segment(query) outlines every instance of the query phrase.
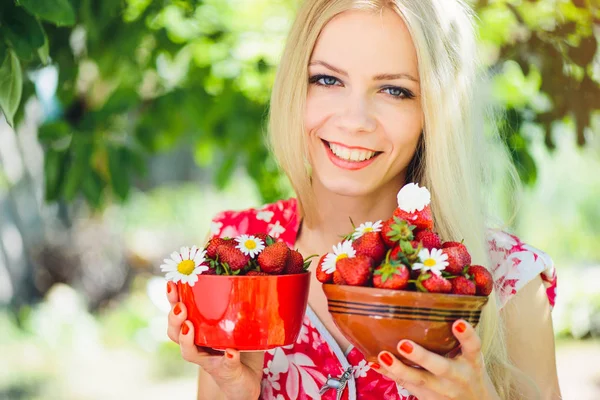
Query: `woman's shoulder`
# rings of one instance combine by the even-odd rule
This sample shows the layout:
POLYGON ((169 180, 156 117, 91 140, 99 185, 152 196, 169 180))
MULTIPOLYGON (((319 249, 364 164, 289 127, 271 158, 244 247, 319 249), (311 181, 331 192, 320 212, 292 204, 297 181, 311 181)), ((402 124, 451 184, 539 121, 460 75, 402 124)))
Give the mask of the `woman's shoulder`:
POLYGON ((550 305, 554 306, 556 294, 556 272, 553 260, 547 253, 524 242, 517 236, 500 229, 488 229, 487 236, 491 264, 490 269, 494 278, 494 283, 501 307, 525 285, 540 275, 546 289, 550 305))
POLYGON ((297 199, 290 198, 266 204, 260 207, 243 209, 244 210, 228 210, 220 212, 214 216, 211 222, 211 235, 221 237, 234 237, 243 234, 267 233, 273 237, 285 239, 289 237, 295 237, 298 222, 297 209, 297 199))

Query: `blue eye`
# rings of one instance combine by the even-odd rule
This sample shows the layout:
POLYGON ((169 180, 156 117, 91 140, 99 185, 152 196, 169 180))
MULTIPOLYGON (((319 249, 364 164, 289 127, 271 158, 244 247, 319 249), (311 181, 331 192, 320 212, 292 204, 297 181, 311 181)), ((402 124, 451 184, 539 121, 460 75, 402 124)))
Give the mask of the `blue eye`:
POLYGON ((334 77, 327 75, 315 75, 310 79, 310 83, 314 83, 320 86, 332 86, 339 80, 334 77), (319 81, 323 81, 325 83, 320 83, 319 81))
MULTIPOLYGON (((341 82, 336 78, 329 75, 318 74, 313 76, 309 78, 309 83, 313 84, 327 88, 334 87, 336 82, 341 82)), ((393 98, 398 100, 411 99, 416 96, 409 90, 404 88, 393 86, 389 86, 382 89, 383 90, 389 90, 388 94, 393 98)))

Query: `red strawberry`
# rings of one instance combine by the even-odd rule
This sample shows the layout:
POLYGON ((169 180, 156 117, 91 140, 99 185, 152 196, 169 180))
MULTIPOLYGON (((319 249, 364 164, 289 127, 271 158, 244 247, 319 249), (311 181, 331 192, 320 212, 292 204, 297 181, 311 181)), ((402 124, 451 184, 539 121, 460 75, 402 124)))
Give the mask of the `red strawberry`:
POLYGON ((209 241, 206 247, 206 256, 209 258, 214 260, 217 254, 217 249, 220 245, 225 244, 233 245, 236 242, 232 239, 225 239, 217 237, 212 237, 209 241))
POLYGON ((319 282, 326 283, 331 283, 333 279, 333 274, 327 273, 323 271, 322 266, 327 254, 326 254, 321 257, 321 258, 316 269, 316 277, 319 282))
POLYGON ((409 225, 405 220, 400 219, 396 217, 393 217, 383 223, 382 227, 381 236, 384 242, 388 248, 392 248, 397 245, 398 242, 403 239, 406 240, 413 240, 414 237, 413 232, 414 226, 409 225))
POLYGON ((430 230, 421 230, 416 232, 415 236, 415 240, 422 243, 423 248, 426 248, 430 250, 434 248, 439 249, 441 248, 441 241, 438 235, 430 230))
POLYGON ((407 221, 409 223, 416 226, 418 230, 425 229, 433 230, 433 220, 429 204, 420 211, 416 211, 411 213, 405 211, 400 208, 396 208, 394 212, 394 216, 407 221))
POLYGON ((427 272, 420 275, 417 282, 417 288, 421 291, 433 293, 450 293, 452 289, 452 283, 447 279, 434 273, 427 272))
POLYGON ((485 267, 477 265, 471 265, 468 269, 467 273, 472 276, 475 282, 476 290, 476 294, 482 296, 488 296, 491 292, 493 288, 493 278, 491 274, 485 267))
POLYGON ((246 275, 249 276, 269 276, 271 275, 265 272, 252 270, 250 271, 248 271, 246 275))
POLYGON ((297 274, 305 272, 304 265, 304 260, 302 254, 295 250, 290 250, 284 270, 284 274, 297 274))
POLYGON ((471 263, 471 257, 466 248, 462 243, 454 242, 446 242, 441 246, 443 247, 442 252, 448 256, 448 260, 449 265, 445 269, 445 271, 455 275, 460 275, 465 267, 471 263))
POLYGON ((391 225, 394 224, 394 220, 395 219, 391 218, 387 220, 382 224, 382 228, 381 235, 382 239, 388 248, 392 248, 397 245, 397 241, 392 240, 390 235, 394 235, 390 233, 392 230, 391 225))
POLYGON ((399 245, 397 245, 391 250, 389 258, 391 260, 398 260, 398 255, 402 253, 402 251, 399 245))
POLYGON ((276 242, 269 246, 266 246, 264 250, 257 256, 257 261, 262 271, 272 274, 280 274, 284 269, 286 265, 289 252, 288 246, 283 242, 276 242))
POLYGON ((386 248, 384 243, 379 232, 367 232, 357 239, 352 243, 353 247, 356 251, 356 255, 365 255, 373 259, 374 263, 378 264, 382 261, 385 256, 386 248))
POLYGON ((266 242, 270 241, 274 242, 278 241, 266 233, 259 233, 254 235, 255 236, 263 241, 263 242, 266 247, 268 243, 266 242))
POLYGON ((338 269, 336 269, 333 273, 333 283, 336 284, 341 285, 345 285, 347 284, 343 277, 338 269))
POLYGON ((463 276, 459 276, 450 280, 452 287, 451 293, 455 294, 468 295, 476 295, 476 287, 474 282, 467 278, 463 276))
POLYGON ((408 268, 402 264, 396 265, 388 263, 380 266, 375 269, 373 275, 373 286, 377 288, 395 289, 398 290, 406 288, 408 285, 408 281, 410 278, 410 273, 408 268))
POLYGON ((226 263, 232 271, 240 270, 248 264, 250 260, 250 256, 245 255, 238 249, 229 244, 225 243, 218 246, 217 250, 217 254, 220 263, 226 263))
POLYGON ((373 261, 370 257, 363 255, 358 255, 352 258, 344 258, 339 260, 336 265, 336 271, 339 270, 342 277, 346 284, 354 286, 366 286, 371 277, 372 271, 373 261))

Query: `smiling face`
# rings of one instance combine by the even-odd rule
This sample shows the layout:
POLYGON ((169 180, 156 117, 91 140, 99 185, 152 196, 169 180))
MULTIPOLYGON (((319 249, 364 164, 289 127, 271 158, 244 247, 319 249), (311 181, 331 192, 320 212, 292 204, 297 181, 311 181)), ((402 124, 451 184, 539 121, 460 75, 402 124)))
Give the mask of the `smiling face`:
POLYGON ((308 67, 309 85, 305 114, 305 124, 310 158, 313 170, 313 184, 339 195, 354 196, 385 195, 382 191, 394 196, 404 183, 407 168, 415 152, 423 125, 423 119, 416 50, 404 21, 394 12, 386 9, 380 15, 358 10, 347 11, 336 16, 323 28, 315 45, 308 67))

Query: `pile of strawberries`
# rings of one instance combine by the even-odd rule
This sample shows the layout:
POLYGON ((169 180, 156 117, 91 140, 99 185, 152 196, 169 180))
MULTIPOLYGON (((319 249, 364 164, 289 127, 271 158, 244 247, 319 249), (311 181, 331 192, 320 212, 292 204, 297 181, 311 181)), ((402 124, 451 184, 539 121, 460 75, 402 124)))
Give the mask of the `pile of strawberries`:
POLYGON ((221 238, 215 237, 210 239, 206 247, 206 256, 209 267, 208 271, 202 273, 206 275, 236 275, 259 276, 274 275, 297 274, 306 272, 310 264, 310 257, 305 260, 299 252, 289 248, 283 241, 279 241, 266 234, 262 233, 254 235, 245 235, 241 238, 221 238), (242 242, 254 243, 260 247, 255 247, 258 251, 247 251, 242 242))
POLYGON ((344 242, 333 247, 333 252, 321 256, 315 275, 320 282, 390 289, 419 291, 423 292, 486 296, 491 293, 493 286, 493 278, 489 271, 481 265, 471 265, 471 256, 463 243, 449 241, 444 243, 433 229, 434 225, 430 208, 430 195, 426 188, 413 184, 409 184, 402 188, 398 194, 398 207, 391 218, 386 221, 369 222, 362 225, 344 238, 344 242))

